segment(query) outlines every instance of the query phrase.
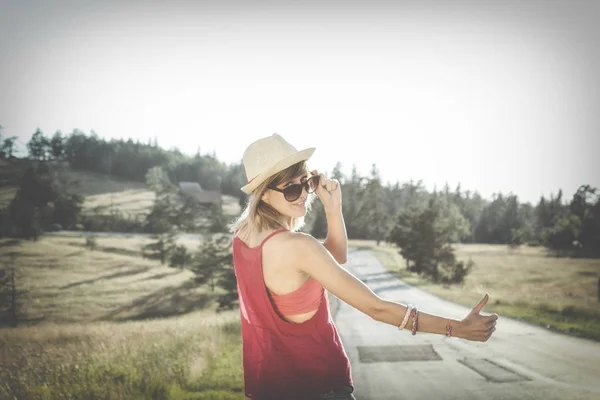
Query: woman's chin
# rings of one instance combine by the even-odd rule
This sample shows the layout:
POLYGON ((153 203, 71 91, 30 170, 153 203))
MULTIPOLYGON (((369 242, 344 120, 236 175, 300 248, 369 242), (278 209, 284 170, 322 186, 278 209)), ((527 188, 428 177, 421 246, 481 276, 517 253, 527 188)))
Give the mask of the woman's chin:
POLYGON ((306 203, 302 203, 298 205, 291 204, 291 208, 290 213, 291 213, 293 217, 298 218, 303 217, 305 216, 307 212, 306 203))

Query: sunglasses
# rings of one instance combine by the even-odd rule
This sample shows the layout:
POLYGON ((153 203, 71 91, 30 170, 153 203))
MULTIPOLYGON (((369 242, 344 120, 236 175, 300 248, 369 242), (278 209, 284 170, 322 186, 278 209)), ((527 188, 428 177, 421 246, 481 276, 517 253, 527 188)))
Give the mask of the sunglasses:
POLYGON ((292 202, 298 199, 302 194, 302 189, 305 189, 309 194, 314 192, 317 188, 319 181, 319 175, 314 175, 305 181, 298 184, 293 184, 281 189, 274 187, 269 187, 269 189, 279 192, 283 193, 285 198, 288 202, 292 202))

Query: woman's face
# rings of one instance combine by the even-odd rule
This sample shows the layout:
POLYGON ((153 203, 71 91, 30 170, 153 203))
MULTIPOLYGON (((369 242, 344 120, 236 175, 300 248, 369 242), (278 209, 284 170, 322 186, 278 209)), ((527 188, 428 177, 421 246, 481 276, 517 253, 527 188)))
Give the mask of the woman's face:
MULTIPOLYGON (((283 193, 271 189, 267 189, 262 199, 284 216, 294 218, 300 218, 305 216, 307 212, 307 200, 309 195, 304 187, 300 196, 297 200, 290 202, 286 200, 283 193)), ((289 181, 282 182, 274 187, 281 190, 292 184, 299 184, 310 178, 311 174, 307 171, 306 173, 289 181)))

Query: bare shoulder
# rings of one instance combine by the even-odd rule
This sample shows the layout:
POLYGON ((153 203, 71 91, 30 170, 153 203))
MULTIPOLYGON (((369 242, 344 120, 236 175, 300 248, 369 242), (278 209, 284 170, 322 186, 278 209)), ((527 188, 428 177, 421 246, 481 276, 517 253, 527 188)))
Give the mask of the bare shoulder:
POLYGON ((321 242, 320 242, 311 235, 306 233, 300 232, 286 232, 281 235, 282 237, 280 242, 282 246, 288 254, 293 255, 300 255, 308 251, 323 250, 321 242))
POLYGON ((264 247, 270 252, 285 252, 294 247, 295 243, 297 243, 298 233, 294 232, 286 231, 282 231, 269 239, 265 242, 264 247))
POLYGON ((300 232, 287 232, 282 235, 279 247, 282 255, 285 259, 285 263, 299 272, 313 275, 315 269, 321 269, 324 263, 334 267, 338 266, 335 260, 321 242, 309 234, 300 232))
POLYGON ((321 256, 327 256, 327 252, 326 250, 319 241, 309 234, 298 232, 282 232, 267 242, 268 250, 272 254, 274 253, 280 255, 287 265, 297 264, 301 260, 306 260, 309 254, 313 256, 320 252, 321 256))

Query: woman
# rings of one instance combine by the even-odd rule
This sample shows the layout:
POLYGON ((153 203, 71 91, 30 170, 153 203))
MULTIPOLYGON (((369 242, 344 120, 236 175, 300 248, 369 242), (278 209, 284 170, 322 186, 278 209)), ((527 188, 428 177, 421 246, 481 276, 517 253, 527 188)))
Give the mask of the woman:
POLYGON ((415 307, 385 300, 379 297, 357 278, 340 266, 347 261, 347 237, 342 212, 340 183, 309 171, 306 164, 316 148, 298 151, 279 135, 275 134, 250 144, 244 153, 243 162, 248 182, 241 190, 250 195, 244 212, 231 226, 233 233, 233 257, 238 286, 243 340, 243 364, 246 396, 255 400, 274 399, 298 400, 321 399, 354 399, 350 363, 331 316, 325 290, 378 321, 411 330, 413 336, 417 331, 448 335, 475 341, 487 341, 495 329, 497 315, 483 316, 478 313, 487 301, 488 295, 461 321, 443 318, 422 312, 415 307), (313 192, 318 196, 326 211, 328 230, 326 240, 322 244, 308 234, 298 232, 314 197, 313 192))

